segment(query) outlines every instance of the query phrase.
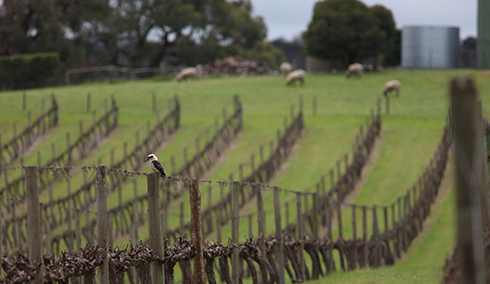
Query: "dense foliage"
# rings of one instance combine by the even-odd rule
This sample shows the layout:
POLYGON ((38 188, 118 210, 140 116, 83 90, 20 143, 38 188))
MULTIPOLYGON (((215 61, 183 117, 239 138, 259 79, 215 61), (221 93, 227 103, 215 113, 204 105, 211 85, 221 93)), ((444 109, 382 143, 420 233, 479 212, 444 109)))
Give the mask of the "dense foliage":
POLYGON ((314 9, 313 17, 306 30, 303 34, 303 38, 305 42, 307 54, 324 59, 337 59, 342 61, 346 65, 359 61, 364 58, 391 51, 394 46, 394 41, 393 39, 396 35, 396 28, 391 11, 380 5, 376 5, 372 7, 368 7, 360 1, 356 0, 324 0, 316 3, 314 9))
POLYGON ((162 62, 172 65, 184 64, 193 65, 232 55, 241 55, 250 59, 263 60, 273 65, 284 58, 281 52, 265 41, 267 30, 262 18, 251 16, 252 6, 250 0, 227 1, 227 0, 89 0, 83 1, 63 0, 28 1, 7 0, 0 2, 0 56, 41 52, 59 52, 61 60, 67 68, 110 64, 131 67, 157 66, 162 62))
POLYGON ((42 54, 33 54, 21 56, 4 56, 0 57, 0 78, 2 78, 0 85, 2 89, 9 88, 14 88, 36 86, 36 87, 44 85, 47 79, 55 74, 58 69, 59 63, 59 55, 56 53, 46 53, 42 54))

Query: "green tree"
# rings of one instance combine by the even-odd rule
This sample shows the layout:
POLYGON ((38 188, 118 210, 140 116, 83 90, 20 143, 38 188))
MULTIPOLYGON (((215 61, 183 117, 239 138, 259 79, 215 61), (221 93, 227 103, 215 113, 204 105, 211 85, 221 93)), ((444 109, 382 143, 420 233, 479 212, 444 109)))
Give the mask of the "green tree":
POLYGON ((356 62, 370 56, 376 55, 390 48, 390 39, 395 33, 395 26, 391 12, 387 9, 379 5, 369 8, 363 3, 357 0, 326 0, 315 3, 313 17, 306 30, 303 34, 303 38, 305 42, 307 54, 324 59, 339 59, 346 65, 356 62))
POLYGON ((10 55, 31 53, 56 51, 60 53, 62 61, 67 57, 66 51, 70 41, 67 38, 67 34, 79 32, 85 18, 91 17, 97 14, 101 14, 107 8, 105 1, 95 0, 78 1, 76 0, 50 0, 38 1, 16 0, 2 0, 0 6, 0 55, 10 55))
POLYGON ((178 56, 182 64, 189 65, 193 65, 205 63, 221 58, 238 55, 251 60, 260 61, 268 63, 271 68, 277 68, 284 59, 282 51, 276 48, 270 43, 266 42, 267 29, 261 16, 254 17, 251 15, 252 9, 251 1, 234 1, 230 2, 221 0, 212 0, 213 4, 208 15, 209 17, 209 23, 205 29, 201 29, 196 32, 194 37, 187 37, 180 42, 177 47, 178 56))

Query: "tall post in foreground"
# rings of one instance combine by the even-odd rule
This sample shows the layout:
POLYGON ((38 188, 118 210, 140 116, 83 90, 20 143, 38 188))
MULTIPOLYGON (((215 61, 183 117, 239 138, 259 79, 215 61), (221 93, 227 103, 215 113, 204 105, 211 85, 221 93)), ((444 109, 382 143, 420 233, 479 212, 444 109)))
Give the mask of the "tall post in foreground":
MULTIPOLYGON (((238 212, 239 204, 239 188, 236 182, 231 182, 231 208, 232 236, 232 240, 231 240, 233 244, 238 244, 239 234, 239 210, 238 212)), ((234 250, 232 254, 232 284, 239 284, 239 251, 237 246, 234 250)))
MULTIPOLYGON (((31 265, 35 265, 35 263, 42 263, 43 247, 42 240, 42 225, 40 213, 41 211, 39 200, 38 177, 38 168, 30 166, 25 168, 27 183, 27 200, 28 210, 27 214, 28 222, 27 220, 28 230, 27 229, 28 237, 28 245, 29 261, 31 265)), ((36 278, 31 282, 35 284, 43 284, 43 267, 41 266, 36 278)))
MULTIPOLYGON (((147 176, 148 202, 149 217, 150 243, 151 248, 154 249, 159 257, 163 258, 163 245, 161 229, 160 202, 158 186, 159 179, 159 175, 156 173, 152 173, 147 176)), ((163 273, 163 266, 157 262, 152 262, 152 284, 160 284, 164 282, 163 273)))
POLYGON ((485 275, 483 237, 483 230, 482 225, 488 225, 488 216, 482 202, 482 193, 487 189, 485 161, 485 153, 483 143, 483 129, 477 99, 477 93, 473 80, 461 77, 451 80, 451 108, 453 119, 456 166, 457 196, 457 239, 458 257, 461 264, 461 283, 485 283, 485 275))
POLYGON ((108 253, 107 249, 108 241, 108 234, 107 227, 108 223, 107 218, 107 185, 106 166, 98 165, 96 168, 96 180, 97 214, 97 242, 100 247, 104 249, 104 261, 103 265, 99 269, 99 283, 104 284, 109 284, 109 272, 108 253))
POLYGON ((192 242, 196 249, 197 254, 194 259, 194 284, 204 284, 204 274, 203 251, 203 235, 201 215, 201 197, 199 187, 199 183, 197 179, 193 179, 188 183, 190 184, 189 191, 189 195, 191 207, 191 231, 192 229, 191 238, 192 242))
POLYGON ((284 240, 282 236, 282 232, 281 209, 279 197, 279 187, 274 187, 273 195, 274 203, 275 221, 276 233, 276 237, 279 242, 279 244, 276 249, 276 256, 279 274, 279 284, 285 284, 284 259, 284 240))

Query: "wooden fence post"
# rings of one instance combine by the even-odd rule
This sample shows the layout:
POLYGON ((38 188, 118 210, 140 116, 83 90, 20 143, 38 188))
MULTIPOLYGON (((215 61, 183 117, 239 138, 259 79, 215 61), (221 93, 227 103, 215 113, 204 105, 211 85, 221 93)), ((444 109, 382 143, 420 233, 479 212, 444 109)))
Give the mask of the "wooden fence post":
POLYGON ((302 210, 301 197, 301 193, 296 193, 296 199, 297 221, 297 233, 298 231, 297 237, 300 243, 299 253, 298 258, 299 256, 300 273, 301 273, 300 277, 299 282, 302 282, 307 279, 305 279, 306 271, 305 273, 306 265, 305 267, 304 252, 303 227, 302 210))
POLYGON ((259 245, 262 257, 266 257, 265 236, 265 223, 266 225, 265 218, 264 204, 263 197, 263 190, 262 185, 257 185, 253 184, 256 190, 257 205, 258 225, 258 229, 259 245))
POLYGON ((156 96, 155 92, 152 92, 152 112, 155 112, 156 110, 156 96))
POLYGON ((398 222, 400 229, 398 236, 398 243, 397 248, 400 253, 400 257, 403 247, 403 239, 404 233, 403 233, 405 225, 404 226, 404 221, 402 217, 402 209, 401 202, 401 198, 400 196, 397 200, 398 210, 398 222))
POLYGON ((451 109, 453 117, 453 123, 456 166, 457 196, 456 200, 458 216, 457 221, 457 236, 458 260, 461 264, 461 283, 485 283, 486 279, 484 248, 483 244, 482 231, 487 230, 489 226, 488 205, 486 201, 488 188, 488 183, 486 175, 486 155, 482 138, 483 132, 481 119, 477 101, 477 90, 472 80, 462 77, 452 79, 450 84, 451 90, 451 109))
POLYGON ((108 252, 107 248, 108 242, 108 236, 107 227, 108 223, 107 216, 107 187, 106 166, 98 165, 96 168, 96 183, 97 205, 97 241, 98 245, 104 249, 104 261, 103 265, 99 269, 99 284, 109 284, 109 273, 108 252))
POLYGON ((362 212, 363 232, 363 244, 364 242, 363 251, 364 260, 363 262, 363 266, 360 267, 369 267, 369 262, 368 264, 369 259, 368 255, 369 251, 368 248, 367 229, 367 208, 366 206, 362 206, 362 212))
POLYGON ((78 250, 80 250, 82 246, 82 240, 81 238, 82 234, 80 218, 81 219, 80 209, 76 208, 75 210, 74 208, 75 216, 75 222, 76 248, 78 250))
POLYGON ((22 111, 25 111, 26 109, 26 93, 27 92, 23 91, 22 100, 22 111))
POLYGON ((316 192, 311 195, 313 199, 312 206, 313 206, 312 210, 313 214, 312 213, 313 231, 313 237, 316 239, 320 238, 319 237, 319 216, 318 212, 319 208, 319 195, 320 197, 319 190, 319 185, 317 182, 317 192, 316 192))
POLYGON ((327 266, 327 272, 329 273, 335 271, 335 265, 333 259, 333 248, 334 248, 332 232, 332 219, 333 221, 332 215, 333 217, 332 203, 331 199, 327 195, 326 200, 326 212, 327 234, 327 238, 329 241, 328 256, 329 260, 327 266))
MULTIPOLYGON (((66 214, 68 226, 68 230, 71 231, 72 231, 72 225, 71 216, 72 212, 71 207, 71 203, 72 202, 68 201, 68 205, 66 210, 66 214)), ((68 242, 67 247, 68 245, 68 250, 73 250, 73 240, 72 236, 68 236, 68 242)), ((67 196, 71 196, 71 179, 68 179, 67 182, 67 196)))
POLYGON ((315 94, 313 97, 313 115, 316 115, 317 113, 317 97, 315 94))
MULTIPOLYGON (((353 236, 353 240, 357 242, 357 225, 356 214, 356 210, 357 206, 355 205, 356 204, 352 205, 352 224, 353 236)), ((358 253, 357 249, 355 249, 353 255, 354 253, 353 259, 354 257, 354 265, 357 266, 357 259, 358 261, 357 253, 358 253)), ((353 268, 356 269, 356 267, 353 268)))
POLYGON ((401 258, 401 255, 398 244, 398 238, 396 235, 396 228, 395 211, 395 207, 396 203, 393 203, 391 206, 391 210, 392 226, 394 235, 393 238, 393 247, 396 257, 401 258))
POLYGON ((203 284, 204 282, 203 242, 203 235, 201 215, 201 196, 199 188, 199 181, 195 179, 191 179, 189 182, 189 194, 191 209, 191 226, 192 230, 191 237, 192 242, 196 249, 196 255, 194 258, 194 283, 199 284, 203 284))
POLYGON ((279 243, 276 249, 276 257, 278 268, 279 273, 278 277, 279 279, 278 284, 285 284, 284 257, 284 240, 282 236, 281 210, 279 195, 279 188, 274 186, 273 193, 274 205, 275 221, 276 233, 276 237, 279 243))
MULTIPOLYGON (((239 187, 237 182, 231 182, 231 210, 232 234, 232 238, 231 242, 238 245, 239 240, 239 187)), ((234 250, 232 254, 232 284, 239 284, 239 260, 240 262, 239 255, 239 251, 237 246, 234 250)))
POLYGON ((89 112, 91 111, 91 92, 88 92, 87 95, 87 107, 86 111, 89 112))
MULTIPOLYGON (((150 241, 150 245, 152 249, 154 249, 159 257, 163 258, 163 246, 161 230, 160 209, 160 201, 158 184, 159 182, 159 175, 156 173, 152 173, 147 176, 148 198, 149 225, 150 241)), ((157 262, 152 262, 152 275, 153 273, 152 282, 154 284, 159 284, 163 283, 163 266, 157 262)))
POLYGON ((41 267, 36 277, 32 282, 35 284, 43 284, 43 269, 42 265, 43 261, 42 258, 43 254, 42 233, 41 209, 39 201, 38 174, 38 167, 29 166, 25 168, 25 172, 27 181, 27 210, 28 208, 27 223, 28 228, 27 232, 28 236, 28 241, 29 261, 31 265, 35 265, 35 263, 41 263, 41 267))

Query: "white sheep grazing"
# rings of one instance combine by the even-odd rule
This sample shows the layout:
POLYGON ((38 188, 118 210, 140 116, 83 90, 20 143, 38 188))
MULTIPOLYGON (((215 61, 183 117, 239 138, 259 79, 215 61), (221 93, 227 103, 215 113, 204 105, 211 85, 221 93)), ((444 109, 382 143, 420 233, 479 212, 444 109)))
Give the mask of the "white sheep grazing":
POLYGON ((354 64, 349 65, 345 73, 346 78, 350 78, 351 75, 356 74, 360 79, 363 75, 364 68, 363 65, 358 63, 354 63, 354 64))
POLYGON ((296 81, 301 81, 301 85, 305 84, 304 83, 304 78, 306 73, 304 70, 300 69, 290 72, 286 78, 286 83, 287 85, 291 85, 296 81))
POLYGON ((176 78, 177 78, 178 81, 181 81, 187 78, 193 78, 193 79, 197 78, 197 69, 193 67, 187 67, 189 68, 185 68, 180 71, 176 78))
POLYGON ((289 74, 292 70, 292 65, 286 62, 282 62, 284 63, 281 63, 280 68, 279 67, 281 74, 283 74, 285 76, 289 74))
POLYGON ((397 80, 391 80, 387 82, 386 82, 384 86, 383 93, 386 97, 388 94, 388 92, 392 91, 396 91, 396 95, 398 98, 400 91, 401 83, 397 80))

